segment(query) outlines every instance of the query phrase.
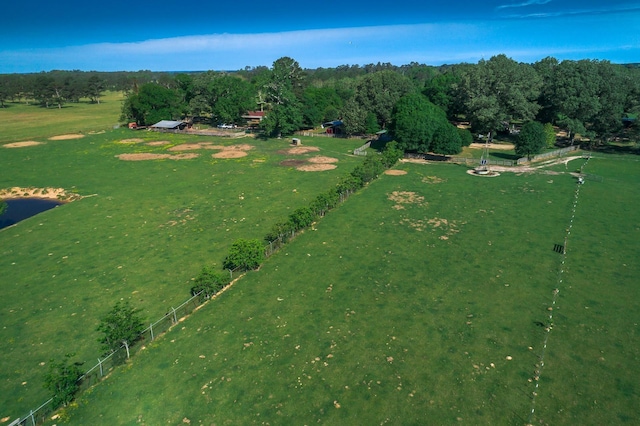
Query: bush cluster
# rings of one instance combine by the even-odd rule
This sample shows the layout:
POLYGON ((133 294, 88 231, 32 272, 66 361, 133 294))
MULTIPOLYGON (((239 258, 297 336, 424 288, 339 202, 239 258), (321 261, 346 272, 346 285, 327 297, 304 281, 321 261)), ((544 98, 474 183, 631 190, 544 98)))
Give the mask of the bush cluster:
POLYGON ((286 243, 294 236, 296 232, 310 227, 318 218, 322 217, 330 210, 336 207, 345 198, 378 177, 384 170, 394 165, 404 155, 404 151, 399 148, 397 142, 388 142, 380 155, 370 155, 351 172, 340 179, 336 186, 316 196, 308 206, 299 208, 290 214, 288 220, 277 222, 265 236, 264 241, 270 244, 272 248, 277 248, 286 243))

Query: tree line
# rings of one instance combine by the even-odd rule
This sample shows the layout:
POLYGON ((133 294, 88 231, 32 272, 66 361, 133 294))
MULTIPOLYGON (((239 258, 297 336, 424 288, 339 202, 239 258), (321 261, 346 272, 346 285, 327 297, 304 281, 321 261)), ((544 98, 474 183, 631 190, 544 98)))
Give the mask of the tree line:
POLYGON ((400 66, 384 63, 303 70, 294 58, 284 57, 267 66, 251 67, 231 72, 156 73, 149 71, 105 73, 101 72, 53 71, 48 73, 0 75, 0 107, 9 102, 24 101, 47 107, 59 107, 68 102, 78 102, 81 97, 97 104, 105 90, 119 90, 127 94, 120 119, 146 126, 163 119, 181 119, 188 117, 215 125, 221 123, 242 123, 241 116, 251 110, 264 110, 266 114, 261 127, 267 136, 288 135, 298 130, 316 127, 325 122, 340 120, 345 135, 370 134, 389 130, 404 150, 429 150, 442 153, 453 153, 468 141, 468 135, 460 134, 443 122, 468 121, 473 132, 492 135, 509 131, 529 121, 556 126, 566 131, 571 140, 577 134, 600 143, 619 135, 625 123, 632 124, 640 111, 640 67, 594 60, 562 61, 549 57, 531 64, 518 62, 502 54, 473 64, 466 63, 436 67, 417 63, 400 66))

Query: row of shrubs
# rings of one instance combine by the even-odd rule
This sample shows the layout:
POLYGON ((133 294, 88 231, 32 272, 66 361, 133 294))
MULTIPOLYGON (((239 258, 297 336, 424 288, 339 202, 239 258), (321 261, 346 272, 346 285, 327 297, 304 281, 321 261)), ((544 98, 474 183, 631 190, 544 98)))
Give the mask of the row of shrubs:
POLYGON ((258 269, 265 259, 289 241, 299 232, 310 227, 315 221, 337 206, 349 196, 375 179, 383 172, 395 164, 404 154, 395 142, 389 142, 385 146, 380 155, 368 155, 363 162, 347 175, 341 178, 336 186, 325 192, 320 194, 306 206, 298 208, 291 213, 287 219, 276 223, 266 235, 262 241, 258 239, 237 239, 232 245, 228 254, 224 260, 222 266, 224 270, 217 270, 206 265, 195 279, 191 291, 192 295, 200 295, 200 299, 207 299, 216 294, 231 281, 233 271, 239 272, 258 269))
MULTIPOLYGON (((379 155, 370 155, 350 173, 340 179, 335 187, 319 195, 307 206, 299 208, 292 212, 286 220, 276 223, 263 239, 238 239, 232 245, 222 264, 223 270, 217 270, 206 265, 194 280, 191 292, 193 296, 199 295, 201 301, 208 299, 223 289, 231 280, 233 272, 240 272, 257 269, 269 255, 288 242, 299 232, 309 227, 318 219, 337 206, 349 196, 375 179, 385 170, 395 164, 404 154, 395 142, 389 142, 379 155)), ((130 306, 128 302, 118 302, 110 312, 103 318, 97 330, 104 333, 100 340, 108 354, 125 345, 129 357, 129 347, 139 339, 144 328, 144 322, 137 309, 130 306)), ((70 361, 74 354, 68 354, 62 361, 56 362, 52 360, 44 381, 44 387, 52 392, 51 409, 66 406, 71 402, 79 390, 82 374, 81 363, 70 361)))

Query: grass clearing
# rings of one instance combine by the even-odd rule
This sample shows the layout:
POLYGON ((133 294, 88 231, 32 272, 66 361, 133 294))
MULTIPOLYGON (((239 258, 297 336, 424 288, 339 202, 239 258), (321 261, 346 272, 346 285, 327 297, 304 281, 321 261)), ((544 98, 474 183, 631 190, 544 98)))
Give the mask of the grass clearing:
MULTIPOLYGON (((492 180, 466 175, 464 166, 404 163, 354 196, 225 293, 148 347, 81 398, 68 412, 70 424, 265 423, 526 424, 533 404, 534 380, 554 289, 560 289, 536 398, 534 424, 637 424, 640 390, 634 378, 640 375, 638 262, 640 229, 640 163, 636 155, 597 155, 584 170, 603 179, 582 185, 560 284, 561 257, 552 246, 564 242, 577 182, 568 173, 580 168, 582 159, 548 168, 558 174, 506 173, 492 180)), ((231 139, 109 130, 120 111, 108 98, 100 105, 73 105, 61 110, 38 110, 37 124, 27 126, 21 105, 0 112, 7 124, 0 143, 43 142, 0 151, 0 187, 62 188, 87 196, 0 231, 1 310, 0 331, 5 356, 0 359, 0 418, 24 414, 49 398, 41 384, 50 359, 72 352, 91 367, 100 351, 95 330, 99 318, 120 299, 129 299, 151 322, 187 298, 192 279, 204 265, 219 264, 235 238, 261 238, 272 224, 313 199, 362 160, 350 154, 362 141, 302 137, 304 152, 291 152, 287 140, 242 140, 244 158, 213 158, 235 143, 231 139), (197 158, 181 160, 122 161, 120 154, 177 154, 199 153, 197 158), (295 170, 319 157, 337 159, 335 170, 311 173, 295 170), (90 115, 77 121, 70 108, 93 109, 90 115), (84 138, 52 141, 49 136, 83 133, 84 138), (92 120, 101 121, 92 128, 77 127, 92 120), (112 109, 111 116, 96 112, 104 106, 112 109)))
MULTIPOLYGON (((417 424, 421 423, 526 424, 531 409, 534 375, 545 336, 544 325, 555 288, 560 289, 532 423, 555 424, 637 424, 640 390, 633 379, 640 374, 638 323, 639 288, 634 284, 638 275, 639 195, 640 168, 635 160, 591 159, 587 170, 605 177, 603 182, 588 182, 581 187, 573 229, 569 240, 563 282, 558 282, 561 255, 552 250, 554 243, 562 243, 570 220, 576 180, 567 173, 559 175, 504 173, 497 179, 482 179, 466 175, 464 167, 442 164, 402 164, 405 175, 383 176, 324 219, 221 296, 134 358, 130 368, 118 369, 112 377, 81 397, 78 406, 70 411, 72 424, 181 423, 240 423, 417 424), (397 209, 399 193, 403 208, 397 209)), ((579 168, 582 159, 570 164, 579 168)))
POLYGON ((44 142, 49 138, 54 136, 72 133, 85 133, 109 130, 119 123, 119 118, 124 98, 122 92, 108 92, 100 100, 100 104, 93 104, 84 100, 80 102, 64 104, 62 109, 55 107, 45 108, 30 104, 8 102, 6 108, 0 108, 0 122, 2 122, 2 131, 0 135, 0 144, 33 140, 44 142))
POLYGON ((3 278, 0 290, 4 300, 0 330, 4 353, 0 363, 0 418, 24 414, 48 399, 41 381, 51 358, 59 359, 66 353, 75 352, 88 368, 96 363, 100 352, 95 329, 101 316, 120 299, 131 300, 132 305, 140 308, 151 323, 188 298, 192 280, 204 265, 220 265, 231 243, 238 238, 262 238, 274 223, 285 218, 294 209, 308 204, 318 193, 326 190, 362 160, 348 153, 362 142, 356 140, 302 139, 306 145, 317 146, 321 154, 340 159, 335 170, 316 173, 305 173, 279 164, 286 157, 306 159, 313 154, 292 156, 278 153, 290 146, 286 140, 250 141, 254 147, 246 157, 235 159, 211 158, 211 150, 200 149, 201 157, 188 160, 121 161, 116 156, 125 153, 170 153, 170 147, 186 143, 207 142, 220 146, 234 146, 231 139, 137 132, 122 129, 71 140, 51 141, 41 145, 2 150, 0 187, 63 188, 87 197, 59 207, 0 231, 0 268, 3 278), (171 142, 165 145, 121 144, 133 135, 148 142, 161 140, 171 142))

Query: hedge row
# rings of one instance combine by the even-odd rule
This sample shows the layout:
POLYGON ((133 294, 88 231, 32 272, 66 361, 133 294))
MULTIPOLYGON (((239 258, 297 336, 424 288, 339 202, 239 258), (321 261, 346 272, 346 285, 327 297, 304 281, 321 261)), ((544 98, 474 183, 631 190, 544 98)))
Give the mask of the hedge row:
POLYGON ((204 267, 196 279, 191 289, 192 296, 200 293, 202 299, 208 298, 214 295, 230 282, 232 274, 226 271, 240 271, 255 270, 262 264, 266 257, 293 238, 298 232, 310 227, 315 221, 337 206, 349 196, 375 179, 385 170, 395 164, 405 154, 398 147, 396 142, 388 142, 380 155, 368 155, 363 162, 347 175, 341 178, 337 185, 329 190, 320 194, 307 206, 298 208, 292 212, 286 220, 277 222, 265 236, 263 241, 256 239, 239 239, 234 242, 223 262, 224 271, 217 271, 209 267, 204 267), (265 250, 265 241, 268 245, 265 250))

